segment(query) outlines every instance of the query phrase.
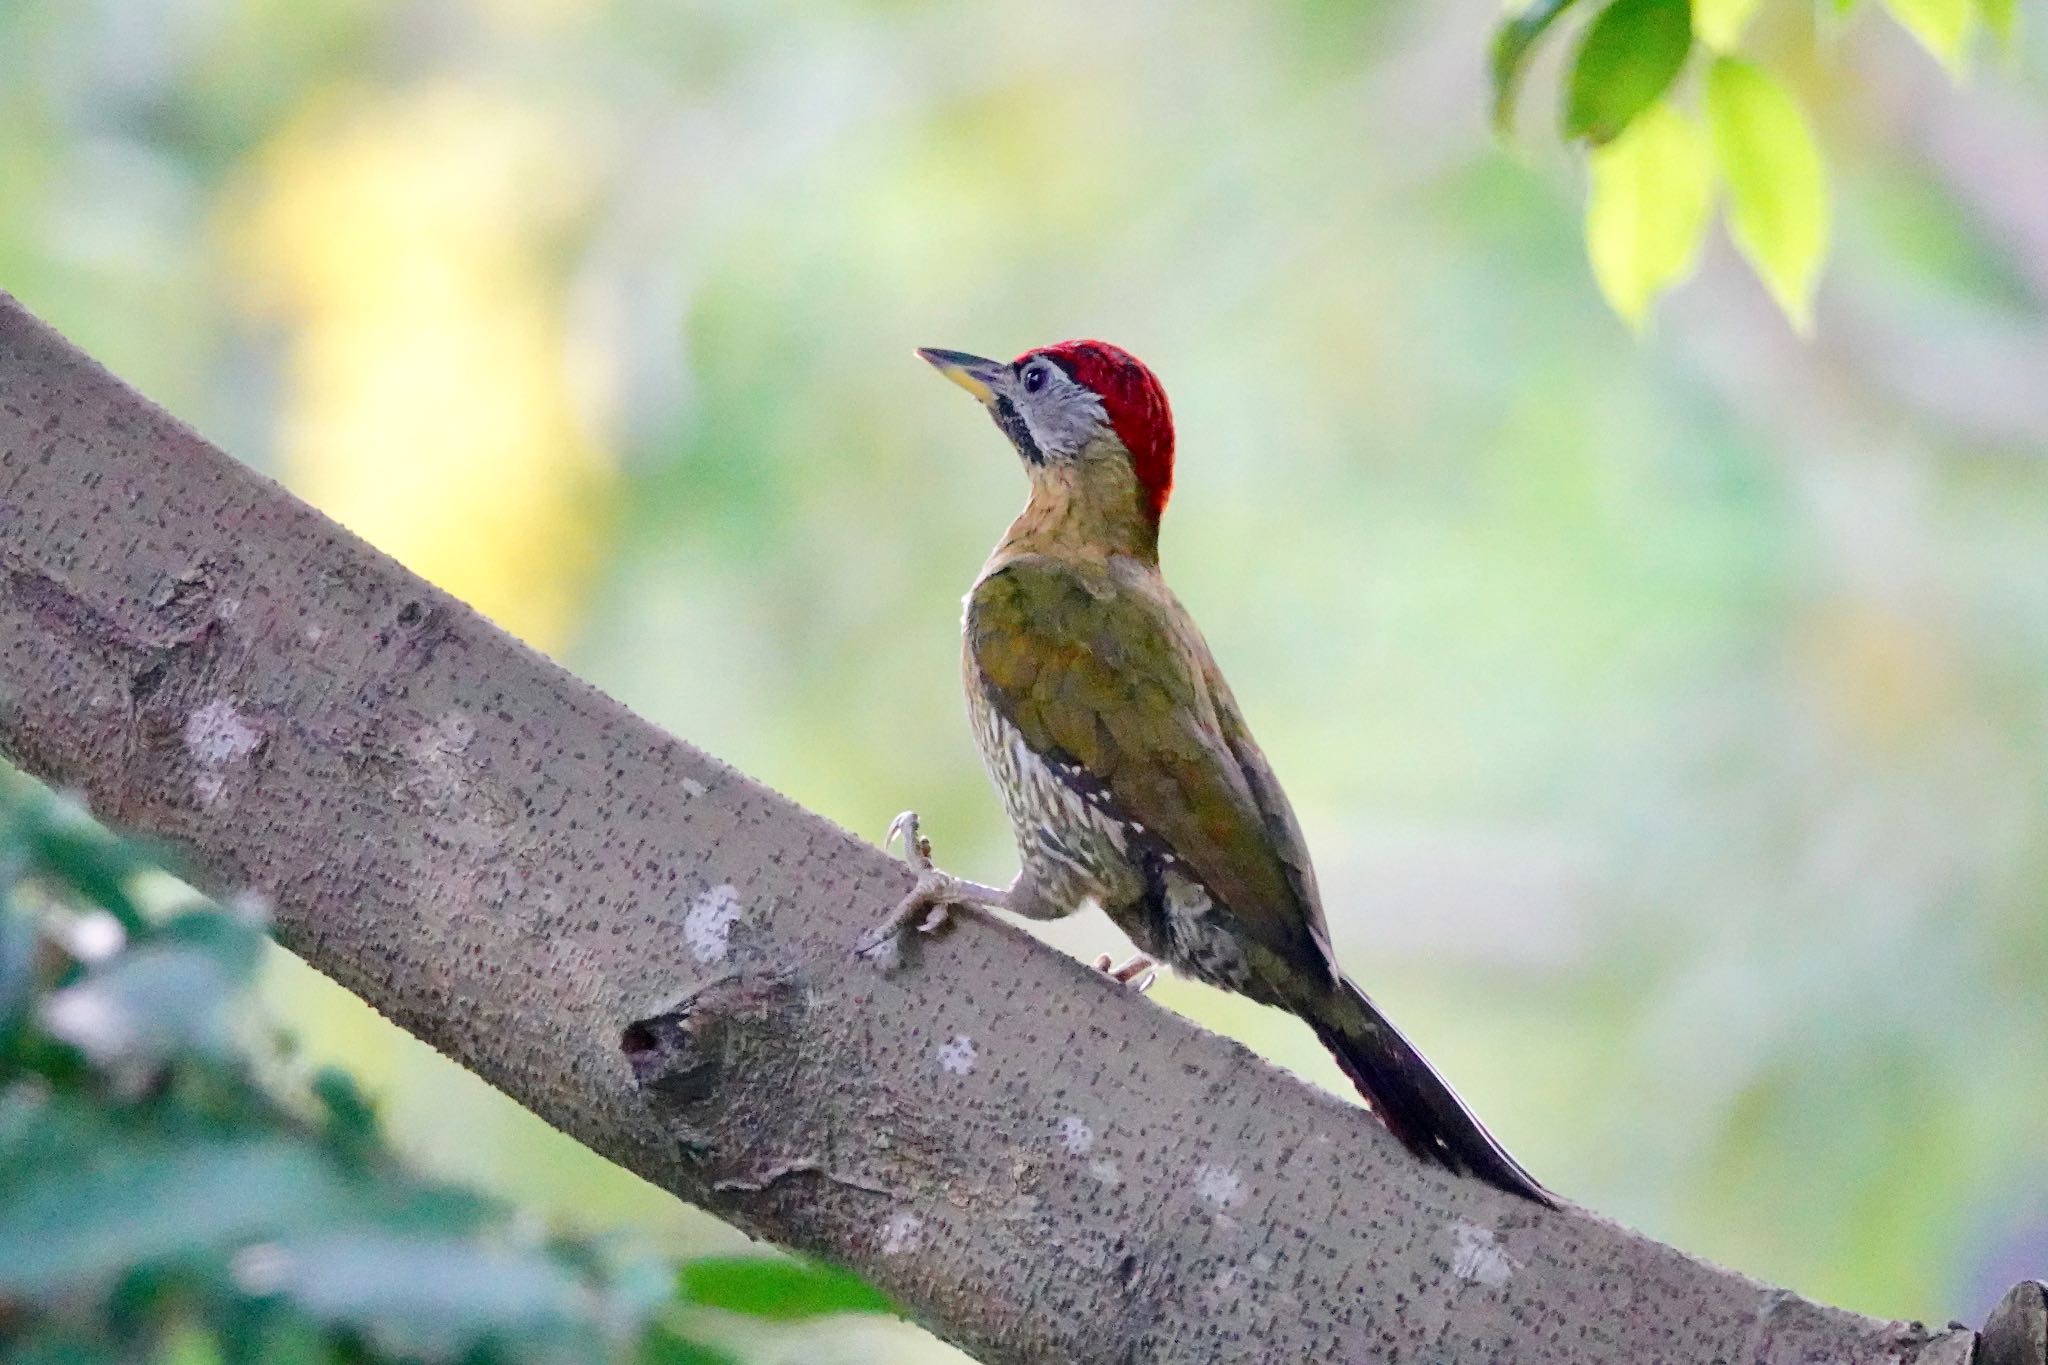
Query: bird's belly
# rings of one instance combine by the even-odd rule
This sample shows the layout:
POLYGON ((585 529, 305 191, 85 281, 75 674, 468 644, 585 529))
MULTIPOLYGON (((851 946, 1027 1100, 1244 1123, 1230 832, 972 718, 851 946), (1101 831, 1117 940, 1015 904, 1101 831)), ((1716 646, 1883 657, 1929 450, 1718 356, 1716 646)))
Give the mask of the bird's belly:
POLYGON ((970 687, 970 709, 979 749, 1013 826, 1024 874, 1049 910, 1069 915, 1091 899, 1101 906, 1142 951, 1195 978, 1228 990, 1247 991, 1251 974, 1234 918, 1154 835, 1126 822, 1112 807, 1107 792, 1086 776, 1035 753, 1013 726, 970 687))
POLYGON ((1251 974, 1243 940, 1230 913, 1216 902, 1203 884, 1169 859, 1161 875, 1162 891, 1129 913, 1136 923, 1127 923, 1124 916, 1117 917, 1120 925, 1148 954, 1169 962, 1180 973, 1230 991, 1252 992, 1251 974))
POLYGON ((970 707, 978 748, 1013 828, 1023 870, 1048 907, 1070 914, 1091 898, 1106 908, 1143 897, 1145 888, 1130 829, 1108 808, 1106 793, 1093 789, 1086 776, 1062 769, 1035 752, 1016 729, 970 687, 970 707))

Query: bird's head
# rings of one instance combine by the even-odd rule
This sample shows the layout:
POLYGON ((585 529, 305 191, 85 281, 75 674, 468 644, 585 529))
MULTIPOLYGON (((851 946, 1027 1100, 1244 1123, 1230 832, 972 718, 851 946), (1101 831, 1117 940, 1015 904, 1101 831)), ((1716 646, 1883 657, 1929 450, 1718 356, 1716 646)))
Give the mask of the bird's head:
POLYGON ((1160 382, 1144 364, 1119 347, 1097 340, 1074 340, 1029 350, 1007 363, 949 350, 922 347, 917 354, 983 403, 1023 460, 1036 488, 1055 481, 1091 500, 1127 501, 1128 509, 1155 533, 1173 484, 1174 433, 1170 406, 1160 382))

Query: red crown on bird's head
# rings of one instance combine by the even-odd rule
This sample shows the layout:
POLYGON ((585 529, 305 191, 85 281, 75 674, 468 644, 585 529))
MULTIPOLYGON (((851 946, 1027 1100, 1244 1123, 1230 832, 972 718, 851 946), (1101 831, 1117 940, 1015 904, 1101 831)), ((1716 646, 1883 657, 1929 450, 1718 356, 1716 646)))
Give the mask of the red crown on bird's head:
POLYGON ((1132 354, 1112 344, 1092 339, 1075 339, 1028 351, 1015 362, 1020 365, 1035 355, 1055 361, 1074 381, 1096 393, 1116 434, 1131 455, 1134 472, 1154 522, 1161 517, 1173 484, 1175 438, 1171 410, 1165 391, 1153 372, 1132 354))

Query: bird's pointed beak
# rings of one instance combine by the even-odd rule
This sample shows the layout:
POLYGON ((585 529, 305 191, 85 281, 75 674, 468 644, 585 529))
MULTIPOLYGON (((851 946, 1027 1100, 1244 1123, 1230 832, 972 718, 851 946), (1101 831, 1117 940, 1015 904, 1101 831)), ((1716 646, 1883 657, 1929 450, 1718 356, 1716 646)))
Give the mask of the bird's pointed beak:
POLYGON ((984 405, 992 405, 996 399, 995 385, 1010 369, 1004 363, 962 352, 936 348, 917 348, 917 354, 947 378, 976 397, 984 405))

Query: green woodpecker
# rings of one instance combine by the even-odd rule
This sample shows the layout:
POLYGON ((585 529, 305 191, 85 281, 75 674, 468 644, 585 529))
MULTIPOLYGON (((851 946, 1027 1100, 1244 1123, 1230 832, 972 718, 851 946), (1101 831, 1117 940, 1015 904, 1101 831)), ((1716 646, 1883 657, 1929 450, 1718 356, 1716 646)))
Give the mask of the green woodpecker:
MULTIPOLYGON (((1415 1048, 1336 966, 1309 856, 1285 795, 1251 734, 1199 630, 1163 580, 1158 563, 1159 525, 1173 479, 1174 434, 1167 397, 1149 369, 1119 347, 1080 339, 1029 351, 1008 363, 932 348, 918 354, 983 403, 1024 462, 1030 499, 989 558, 964 604, 964 679, 975 738, 1014 829, 1022 868, 1007 890, 967 882, 933 868, 910 813, 897 822, 920 876, 916 888, 862 946, 870 954, 888 950, 914 920, 935 928, 951 905, 984 904, 1036 919, 1062 918, 1093 900, 1144 953, 1189 976, 1292 1012, 1310 1025, 1388 1129, 1416 1154, 1547 1206, 1553 1199, 1491 1136, 1415 1048)), ((1141 979, 1153 964, 1140 957, 1113 972, 1121 980, 1141 979)))

